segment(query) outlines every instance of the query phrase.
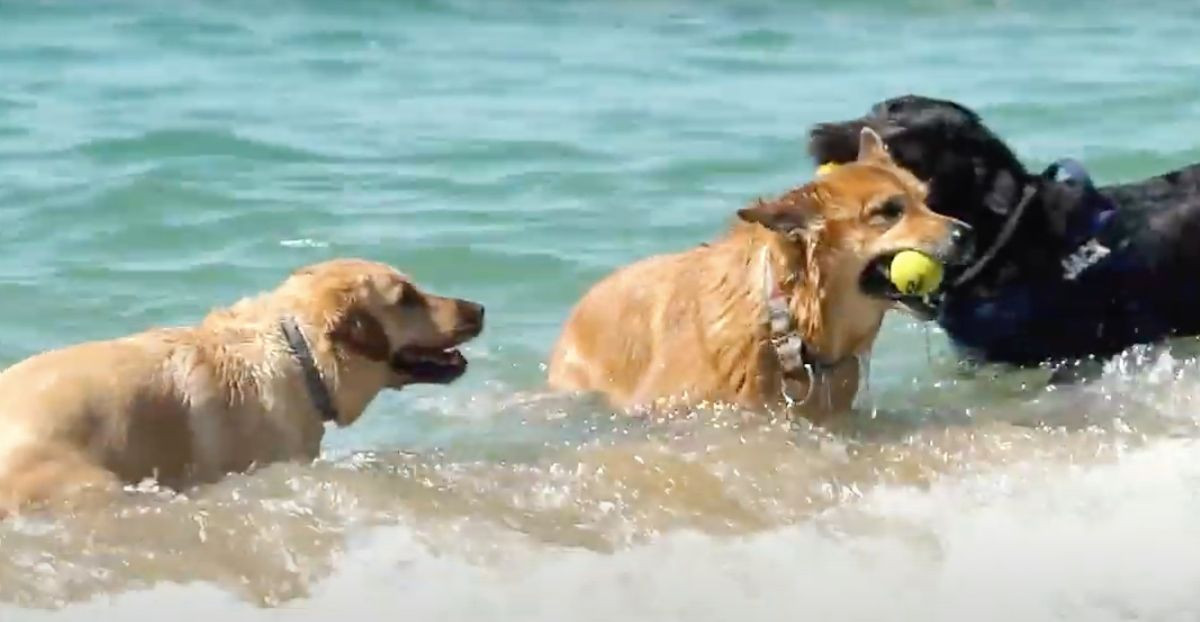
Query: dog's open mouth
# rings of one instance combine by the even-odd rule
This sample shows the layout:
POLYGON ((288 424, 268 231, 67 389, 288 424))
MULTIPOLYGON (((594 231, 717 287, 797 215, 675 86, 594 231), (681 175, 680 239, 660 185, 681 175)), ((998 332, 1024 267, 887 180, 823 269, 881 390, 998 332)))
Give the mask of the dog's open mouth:
POLYGON ((934 306, 931 301, 931 296, 937 288, 942 275, 929 275, 918 273, 897 280, 892 273, 893 263, 897 255, 904 251, 898 250, 879 255, 871 260, 860 275, 860 288, 867 295, 896 302, 900 306, 922 319, 930 319, 934 311, 934 306), (903 289, 897 284, 898 280, 906 285, 903 289), (936 282, 925 280, 936 278, 936 282))
POLYGON ((468 364, 467 360, 458 349, 440 349, 416 346, 408 346, 398 350, 393 354, 390 365, 395 372, 408 378, 410 383, 423 383, 444 384, 454 381, 464 374, 468 364))
POLYGON ((878 256, 871 260, 860 275, 860 287, 863 292, 871 296, 891 300, 899 300, 905 297, 912 297, 912 295, 903 293, 892 281, 890 267, 897 252, 890 252, 878 256))

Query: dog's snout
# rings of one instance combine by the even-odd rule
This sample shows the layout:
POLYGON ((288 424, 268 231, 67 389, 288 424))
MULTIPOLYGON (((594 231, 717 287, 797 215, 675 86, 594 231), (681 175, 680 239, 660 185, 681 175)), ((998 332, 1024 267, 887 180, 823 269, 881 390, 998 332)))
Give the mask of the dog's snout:
POLYGON ((484 323, 485 312, 485 308, 482 304, 462 299, 456 301, 457 310, 463 332, 477 334, 482 331, 484 323))

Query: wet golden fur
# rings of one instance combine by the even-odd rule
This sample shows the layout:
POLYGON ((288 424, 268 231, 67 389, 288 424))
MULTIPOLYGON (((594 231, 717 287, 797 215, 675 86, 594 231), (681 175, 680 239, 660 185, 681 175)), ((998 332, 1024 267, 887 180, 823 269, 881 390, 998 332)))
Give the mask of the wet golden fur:
MULTIPOLYGON (((212 312, 196 327, 155 329, 123 338, 82 344, 43 353, 17 363, 0 373, 0 514, 33 502, 66 496, 87 487, 109 488, 150 478, 175 488, 216 480, 225 474, 276 461, 314 459, 318 454, 325 424, 312 400, 300 366, 281 333, 281 320, 290 316, 305 334, 314 360, 336 408, 340 427, 353 423, 381 390, 425 380, 391 362, 394 354, 414 348, 447 349, 475 336, 482 329, 483 309, 474 303, 424 294, 402 274, 384 264, 343 258, 299 269, 273 291, 212 312)), ((461 357, 449 368, 455 378, 466 366, 461 357)))
MULTIPOLYGON (((728 403, 758 410, 781 407, 785 380, 773 349, 769 345, 760 259, 764 248, 808 348, 823 360, 840 362, 799 410, 802 414, 816 418, 849 408, 859 385, 859 358, 868 355, 891 301, 863 293, 859 279, 871 260, 909 247, 941 255, 953 228, 960 225, 927 209, 924 188, 911 174, 895 166, 876 135, 865 135, 859 161, 839 168, 772 201, 761 201, 739 212, 740 220, 719 241, 684 252, 652 257, 623 268, 596 284, 574 308, 550 356, 549 381, 554 389, 599 392, 618 406, 689 405, 706 402, 728 403), (906 209, 894 222, 880 220, 880 204, 900 196, 906 209)), ((809 396, 808 378, 786 379, 789 396, 809 396)))

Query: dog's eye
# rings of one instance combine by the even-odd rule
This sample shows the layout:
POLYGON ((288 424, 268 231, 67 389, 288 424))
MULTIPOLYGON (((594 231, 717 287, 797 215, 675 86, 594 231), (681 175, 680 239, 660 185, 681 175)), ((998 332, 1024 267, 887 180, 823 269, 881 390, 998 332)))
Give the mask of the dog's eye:
POLYGON ((904 215, 905 207, 904 201, 899 197, 894 197, 885 201, 873 209, 870 214, 870 218, 873 223, 880 224, 889 224, 897 220, 904 215))

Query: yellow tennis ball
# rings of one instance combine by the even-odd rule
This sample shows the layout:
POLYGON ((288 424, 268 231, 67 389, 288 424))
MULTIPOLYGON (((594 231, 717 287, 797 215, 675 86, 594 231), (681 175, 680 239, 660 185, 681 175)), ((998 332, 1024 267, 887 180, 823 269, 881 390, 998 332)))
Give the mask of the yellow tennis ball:
POLYGON ((911 296, 918 295, 922 296, 934 292, 939 286, 943 278, 943 265, 925 254, 917 251, 906 250, 898 253, 894 256, 889 268, 889 279, 902 294, 911 296))
POLYGON ((839 165, 833 162, 827 162, 822 164, 816 169, 815 174, 818 177, 826 174, 839 165))

